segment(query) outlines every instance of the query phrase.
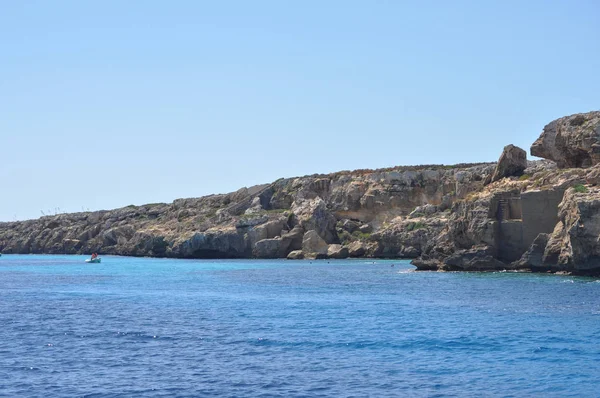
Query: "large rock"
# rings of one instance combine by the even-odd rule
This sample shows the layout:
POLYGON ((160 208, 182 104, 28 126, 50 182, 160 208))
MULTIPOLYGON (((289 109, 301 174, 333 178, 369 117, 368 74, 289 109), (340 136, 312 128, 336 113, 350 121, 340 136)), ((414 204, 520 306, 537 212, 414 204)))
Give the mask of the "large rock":
POLYGON ((304 253, 301 251, 303 250, 296 250, 292 251, 287 255, 287 259, 294 260, 299 260, 304 259, 304 253))
POLYGON ((334 215, 329 210, 325 201, 319 197, 308 200, 299 200, 294 202, 292 206, 292 210, 300 225, 306 230, 313 230, 324 240, 328 243, 338 243, 338 237, 335 229, 337 221, 334 215))
POLYGON ((499 159, 491 179, 492 182, 499 180, 505 177, 516 176, 520 176, 527 167, 527 159, 525 150, 522 149, 511 144, 504 147, 504 149, 499 159))
POLYGON ((593 112, 571 115, 553 121, 544 127, 543 131, 539 138, 535 141, 531 147, 531 155, 555 161, 560 168, 577 167, 575 168, 588 167, 600 163, 600 111, 593 112))
POLYGON ((264 239, 257 242, 254 247, 253 255, 258 258, 275 258, 284 257, 282 247, 282 238, 273 238, 271 239, 264 239))
POLYGON ((349 253, 348 248, 341 246, 343 245, 337 244, 331 244, 328 248, 327 255, 329 258, 336 259, 344 259, 348 257, 349 253))
POLYGON ((540 233, 535 239, 527 251, 523 254, 521 258, 513 264, 515 268, 519 269, 523 269, 540 270, 545 268, 543 264, 543 260, 545 249, 547 245, 550 235, 545 233, 540 233))
POLYGON ((359 241, 354 241, 348 245, 349 255, 351 257, 361 257, 365 255, 367 248, 367 247, 363 242, 359 241))
POLYGON ((454 271, 486 271, 503 270, 510 267, 494 257, 494 250, 488 246, 483 246, 481 247, 476 247, 466 250, 459 250, 444 260, 443 270, 454 271))
POLYGON ((325 240, 320 237, 318 233, 314 230, 309 230, 304 234, 302 248, 305 257, 310 258, 326 258, 329 246, 325 240))
POLYGON ((304 233, 304 229, 299 224, 290 231, 281 235, 282 242, 282 246, 283 246, 285 250, 289 251, 302 250, 302 245, 304 233))
POLYGON ((559 220, 545 248, 542 265, 553 271, 565 271, 580 274, 600 274, 600 188, 582 188, 578 189, 570 188, 565 193, 564 198, 559 207, 559 220))

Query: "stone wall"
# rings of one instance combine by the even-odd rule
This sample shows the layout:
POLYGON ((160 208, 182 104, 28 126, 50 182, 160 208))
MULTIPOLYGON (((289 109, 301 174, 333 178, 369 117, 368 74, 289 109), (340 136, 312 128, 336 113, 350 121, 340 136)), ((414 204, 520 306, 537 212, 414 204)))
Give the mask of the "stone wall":
POLYGON ((523 239, 525 247, 529 247, 540 233, 552 233, 558 221, 558 206, 562 200, 564 193, 564 189, 550 189, 552 190, 534 191, 525 192, 521 194, 521 200, 523 227, 523 239))
POLYGON ((489 217, 497 221, 496 238, 497 256, 500 260, 510 262, 518 260, 540 233, 551 233, 558 221, 558 207, 563 197, 564 189, 551 189, 553 190, 533 191, 521 193, 517 191, 508 191, 496 193, 490 202, 489 217))
POLYGON ((498 251, 497 256, 501 261, 511 262, 520 258, 527 248, 523 238, 523 222, 520 220, 507 220, 499 222, 498 251))

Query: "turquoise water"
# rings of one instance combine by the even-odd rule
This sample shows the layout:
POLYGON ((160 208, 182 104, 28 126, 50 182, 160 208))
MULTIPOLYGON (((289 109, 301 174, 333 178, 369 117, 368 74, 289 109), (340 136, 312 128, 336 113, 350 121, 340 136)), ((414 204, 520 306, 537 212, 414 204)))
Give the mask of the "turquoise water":
POLYGON ((492 273, 442 273, 414 272, 406 261, 344 261, 173 260, 103 256, 102 264, 85 264, 83 256, 0 256, 0 396, 91 396, 353 397, 440 396, 565 397, 600 397, 600 283, 598 279, 536 274, 492 273))

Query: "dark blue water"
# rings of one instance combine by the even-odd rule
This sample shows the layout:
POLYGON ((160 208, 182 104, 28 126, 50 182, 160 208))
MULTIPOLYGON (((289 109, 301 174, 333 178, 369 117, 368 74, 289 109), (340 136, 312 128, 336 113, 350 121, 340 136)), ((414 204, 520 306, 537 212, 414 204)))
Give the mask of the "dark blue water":
POLYGON ((27 256, 5 255, 0 258, 0 396, 101 396, 346 397, 446 396, 583 397, 600 396, 600 283, 596 279, 546 275, 502 273, 442 273, 412 272, 409 263, 394 261, 197 261, 104 257, 101 264, 86 265, 81 256, 27 256))

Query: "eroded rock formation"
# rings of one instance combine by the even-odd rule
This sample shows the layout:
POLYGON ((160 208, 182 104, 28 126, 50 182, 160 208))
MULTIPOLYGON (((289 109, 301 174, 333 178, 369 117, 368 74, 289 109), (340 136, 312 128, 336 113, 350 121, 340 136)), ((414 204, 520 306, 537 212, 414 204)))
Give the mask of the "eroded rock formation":
POLYGON ((600 131, 600 111, 560 118, 549 124, 532 147, 531 153, 551 160, 527 161, 524 150, 511 145, 505 147, 497 163, 438 166, 401 167, 377 170, 360 170, 279 180, 227 194, 177 200, 169 204, 130 206, 117 210, 55 215, 22 222, 0 223, 0 250, 9 253, 92 253, 189 258, 279 258, 300 259, 362 257, 410 258, 419 270, 468 271, 519 270, 600 275, 600 187, 600 159, 598 150, 600 131))
POLYGON ((563 117, 553 121, 544 127, 543 131, 539 138, 535 141, 531 147, 531 155, 555 161, 560 168, 571 168, 588 167, 600 163, 600 111, 593 111, 595 112, 584 113, 563 117))
POLYGON ((506 177, 517 176, 521 176, 526 168, 527 164, 526 152, 522 149, 511 144, 505 147, 498 161, 497 165, 491 178, 491 181, 494 182, 506 177))

